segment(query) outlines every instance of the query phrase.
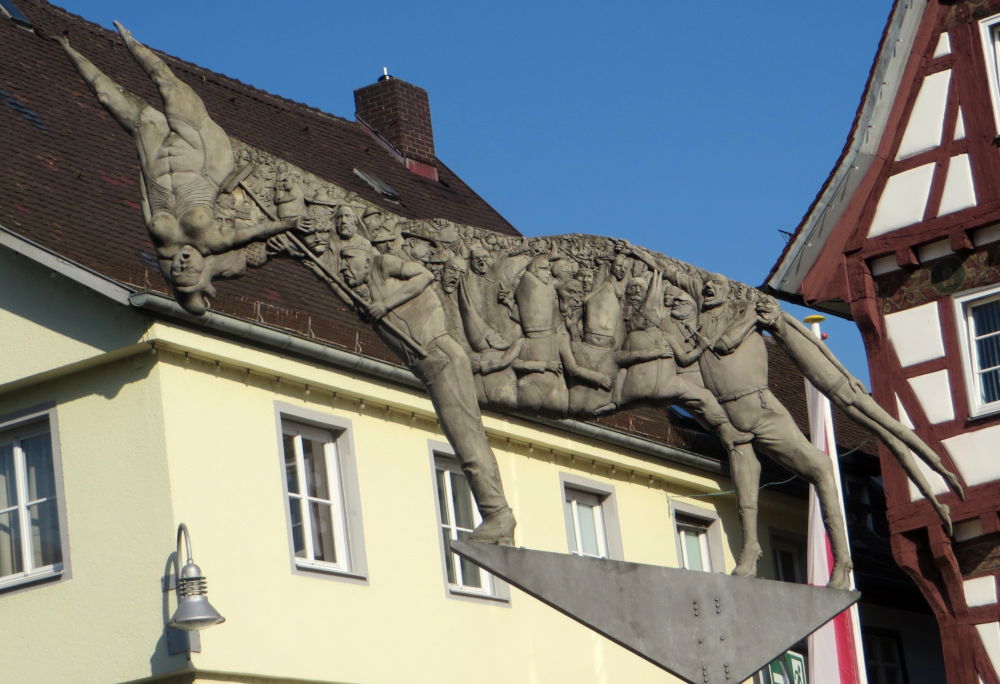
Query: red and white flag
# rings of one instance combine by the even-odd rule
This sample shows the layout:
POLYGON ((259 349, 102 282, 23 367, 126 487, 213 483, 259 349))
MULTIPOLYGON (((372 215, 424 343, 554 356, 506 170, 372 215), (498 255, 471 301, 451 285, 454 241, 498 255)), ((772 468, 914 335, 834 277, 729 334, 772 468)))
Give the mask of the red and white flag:
MULTIPOLYGON (((861 640, 857 605, 855 604, 808 637, 808 680, 810 684, 867 684, 861 640)), ((827 586, 833 565, 833 555, 814 488, 810 485, 807 554, 807 583, 814 586, 827 586)), ((843 506, 843 497, 830 402, 806 379, 806 390, 812 444, 829 456, 832 462, 838 496, 843 506)), ((818 326, 823 316, 811 316, 806 319, 816 337, 822 337, 818 326)), ((850 578, 852 590, 854 587, 853 572, 850 578)))

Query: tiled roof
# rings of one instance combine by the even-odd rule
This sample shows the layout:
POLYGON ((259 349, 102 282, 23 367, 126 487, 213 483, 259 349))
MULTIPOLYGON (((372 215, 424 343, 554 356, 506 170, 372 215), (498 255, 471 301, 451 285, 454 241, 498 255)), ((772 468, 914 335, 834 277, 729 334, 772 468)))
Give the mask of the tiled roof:
MULTIPOLYGON (((0 225, 68 259, 134 288, 170 294, 160 272, 141 215, 138 160, 130 136, 109 116, 51 36, 67 34, 73 46, 122 86, 159 106, 159 95, 116 34, 40 0, 17 0, 35 30, 29 31, 8 20, 0 20, 0 153, 0 225)), ((189 63, 165 55, 168 65, 200 94, 213 118, 231 135, 408 218, 441 218, 517 236, 517 230, 438 160, 440 184, 409 172, 358 124, 260 90, 189 63), (389 205, 353 172, 354 167, 374 174, 397 190, 403 202, 389 205)), ((274 259, 242 278, 216 281, 218 295, 211 303, 215 310, 379 359, 398 362, 368 325, 363 324, 311 272, 289 259, 274 259)), ((715 440, 681 421, 671 420, 662 408, 641 408, 594 421, 699 453, 721 455, 715 440)), ((803 424, 805 416, 801 376, 780 352, 771 354, 774 389, 803 424)), ((869 442, 866 432, 845 430, 840 441, 849 447, 869 442)))

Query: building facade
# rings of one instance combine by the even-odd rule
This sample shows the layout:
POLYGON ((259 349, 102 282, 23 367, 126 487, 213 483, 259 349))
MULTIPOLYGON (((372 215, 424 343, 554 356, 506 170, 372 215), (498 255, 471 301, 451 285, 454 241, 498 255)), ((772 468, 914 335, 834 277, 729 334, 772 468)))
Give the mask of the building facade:
MULTIPOLYGON (((664 681, 664 672, 449 553, 447 541, 465 536, 478 522, 469 489, 420 384, 378 337, 311 272, 258 247, 248 277, 217 281, 210 313, 192 317, 173 300, 143 225, 139 171, 133 144, 90 91, 52 36, 65 36, 117 83, 152 103, 160 97, 116 35, 39 0, 0 3, 1 123, 13 134, 0 137, 0 618, 12 636, 0 645, 4 682, 179 682, 664 681), (174 608, 175 532, 182 522, 190 529, 195 557, 209 579, 209 597, 227 622, 192 636, 165 626, 174 608)), ((639 408, 592 422, 546 420, 488 413, 484 424, 512 505, 521 520, 516 543, 530 548, 714 572, 731 571, 740 522, 723 449, 688 418, 662 408, 639 408)), ((356 91, 357 121, 342 120, 165 55, 260 172, 244 179, 249 192, 273 191, 283 174, 294 173, 310 183, 309 208, 319 220, 341 202, 379 207, 412 221, 482 228, 510 238, 519 233, 435 156, 426 92, 395 78, 356 91)), ((762 576, 801 581, 805 523, 804 488, 775 468, 761 499, 762 576)), ((906 621, 916 636, 884 650, 935 682, 933 646, 920 644, 922 612, 885 571, 874 551, 858 582, 883 588, 862 619, 875 627, 906 621)), ((805 425, 803 383, 787 359, 772 349, 770 387, 805 425)), ((870 437, 845 427, 838 433, 844 449, 864 449, 870 437)), ((860 468, 855 492, 871 506, 872 476, 860 468)), ((220 216, 238 226, 252 207, 220 207, 220 216)))
POLYGON ((996 682, 1000 665, 1000 627, 997 600, 997 519, 1000 479, 995 463, 1000 395, 997 391, 996 326, 1000 280, 995 266, 998 243, 1000 161, 996 145, 1000 107, 997 65, 1000 5, 993 2, 930 2, 897 2, 892 10, 852 131, 840 159, 765 284, 779 295, 852 318, 861 330, 869 357, 874 396, 920 434, 959 476, 965 489, 965 500, 949 494, 942 478, 927 472, 934 492, 944 495, 954 523, 954 535, 937 521, 926 499, 907 482, 902 469, 883 452, 882 463, 895 559, 917 583, 939 621, 950 683, 996 682))

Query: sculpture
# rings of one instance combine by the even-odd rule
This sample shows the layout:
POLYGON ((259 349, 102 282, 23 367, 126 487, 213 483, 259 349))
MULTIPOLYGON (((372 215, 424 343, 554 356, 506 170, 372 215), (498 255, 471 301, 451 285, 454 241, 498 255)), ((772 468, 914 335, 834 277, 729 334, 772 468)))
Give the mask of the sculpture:
POLYGON ((144 215, 164 275, 181 305, 192 314, 204 313, 213 294, 212 279, 237 276, 277 255, 300 260, 367 321, 424 384, 465 473, 483 519, 470 539, 512 545, 516 522, 504 495, 496 461, 482 425, 480 407, 566 417, 591 417, 641 403, 682 405, 721 440, 729 454, 744 538, 735 574, 754 575, 760 551, 756 520, 760 467, 756 452, 767 455, 816 486, 836 559, 830 586, 846 587, 850 558, 830 461, 807 441, 767 386, 767 352, 762 334, 771 334, 808 378, 841 409, 884 441, 951 531, 948 509, 936 500, 909 450, 940 474, 960 497, 960 482, 916 434, 884 411, 823 345, 763 292, 613 238, 579 235, 532 238, 509 237, 442 219, 406 219, 230 137, 210 118, 197 94, 173 75, 164 62, 116 23, 133 57, 160 88, 165 114, 118 86, 61 38, 60 44, 102 103, 135 140, 141 165, 144 215))

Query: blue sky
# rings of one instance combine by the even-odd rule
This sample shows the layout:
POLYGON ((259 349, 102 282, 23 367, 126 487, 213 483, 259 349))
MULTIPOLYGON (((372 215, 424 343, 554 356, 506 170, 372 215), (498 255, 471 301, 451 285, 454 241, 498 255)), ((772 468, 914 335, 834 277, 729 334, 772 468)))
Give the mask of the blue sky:
MULTIPOLYGON (((293 0, 272 3, 108 0, 61 0, 60 5, 106 27, 117 18, 148 45, 283 96, 353 119, 353 90, 374 81, 386 65, 392 74, 429 90, 437 154, 524 234, 592 233, 618 236, 753 285, 760 284, 786 243, 779 230, 793 231, 841 152, 891 5, 890 0, 842 0, 836 3, 657 2, 407 2, 349 3, 293 0)), ((868 377, 863 349, 853 324, 827 319, 828 343, 856 375, 868 377)), ((788 307, 799 316, 809 311, 788 307)))

